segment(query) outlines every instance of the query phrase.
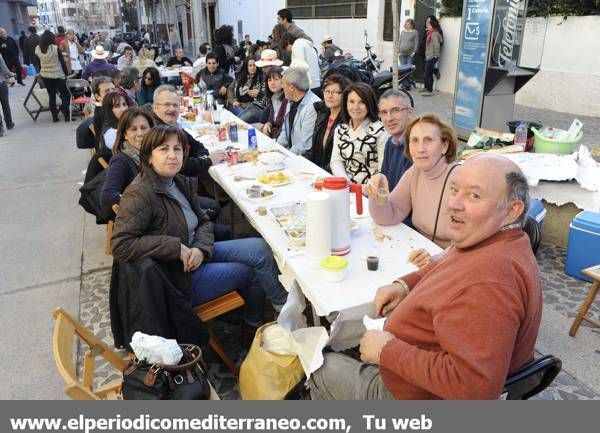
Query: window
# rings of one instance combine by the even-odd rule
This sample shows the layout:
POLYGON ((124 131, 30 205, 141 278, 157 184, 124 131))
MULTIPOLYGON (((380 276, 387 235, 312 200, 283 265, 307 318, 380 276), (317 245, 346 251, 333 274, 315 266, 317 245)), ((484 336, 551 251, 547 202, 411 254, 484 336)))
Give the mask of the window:
MULTIPOLYGON (((385 0, 384 11, 383 37, 383 41, 393 41, 393 17, 392 4, 392 0, 385 0)), ((399 5, 398 6, 398 10, 400 14, 402 13, 401 2, 402 1, 398 1, 399 5)))
POLYGON ((313 18, 317 19, 338 18, 367 18, 367 1, 330 0, 287 0, 287 7, 292 13, 294 19, 306 19, 313 18))

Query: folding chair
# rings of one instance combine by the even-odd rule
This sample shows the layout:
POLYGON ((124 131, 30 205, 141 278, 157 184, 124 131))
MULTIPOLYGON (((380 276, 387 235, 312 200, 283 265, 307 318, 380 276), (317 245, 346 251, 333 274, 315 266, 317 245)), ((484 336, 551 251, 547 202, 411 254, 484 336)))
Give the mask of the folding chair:
MULTIPOLYGON (((49 102, 49 98, 46 89, 42 88, 43 80, 40 75, 36 75, 28 92, 23 102, 23 106, 32 119, 36 121, 42 112, 50 111, 49 102), (29 106, 32 100, 38 106, 33 108, 29 106)), ((56 99, 57 107, 61 105, 60 95, 56 94, 56 99)))
MULTIPOLYGON (((122 400, 121 389, 122 380, 119 379, 100 387, 94 387, 94 373, 96 361, 96 357, 101 356, 120 373, 127 365, 128 360, 120 357, 101 340, 79 322, 61 308, 56 308, 53 313, 55 321, 53 336, 53 350, 55 362, 60 375, 66 383, 65 393, 72 399, 77 400, 122 400), (76 338, 81 340, 89 347, 84 356, 82 378, 78 379, 76 371, 76 356, 74 340, 76 338)), ((220 400, 211 384, 210 400, 220 400)))
MULTIPOLYGON (((243 306, 246 303, 236 290, 231 292, 198 306, 194 308, 194 311, 199 318, 205 323, 221 315, 243 306)), ((209 344, 216 353, 236 378, 238 375, 238 370, 234 363, 227 355, 216 338, 213 331, 208 327, 210 336, 209 340, 209 344)))
POLYGON ((73 112, 73 106, 75 106, 77 110, 77 113, 83 115, 83 107, 90 101, 91 89, 90 83, 84 79, 67 79, 67 87, 71 94, 70 107, 69 105, 70 113, 70 119, 72 122, 73 112))

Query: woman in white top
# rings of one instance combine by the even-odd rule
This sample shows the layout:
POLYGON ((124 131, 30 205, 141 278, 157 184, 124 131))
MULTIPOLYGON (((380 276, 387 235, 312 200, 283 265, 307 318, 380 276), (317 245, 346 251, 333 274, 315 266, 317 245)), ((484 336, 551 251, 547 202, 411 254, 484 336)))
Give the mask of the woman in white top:
POLYGON ((69 29, 65 34, 65 39, 60 43, 60 48, 65 58, 69 73, 68 78, 81 78, 81 75, 83 67, 78 57, 85 52, 79 43, 78 43, 73 29, 69 29))
POLYGON ((367 183, 371 176, 379 172, 383 158, 385 144, 389 136, 378 117, 376 96, 370 86, 364 83, 353 83, 344 90, 342 106, 343 124, 336 126, 330 165, 333 176, 345 177, 356 183, 363 184, 367 183))

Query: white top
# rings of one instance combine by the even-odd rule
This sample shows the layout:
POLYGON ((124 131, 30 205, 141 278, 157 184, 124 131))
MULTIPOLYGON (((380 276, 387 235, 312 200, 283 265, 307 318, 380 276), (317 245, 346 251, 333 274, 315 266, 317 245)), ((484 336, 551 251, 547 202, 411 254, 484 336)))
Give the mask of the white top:
POLYGON ((77 46, 74 42, 70 42, 68 44, 69 46, 69 50, 71 62, 71 68, 73 71, 77 71, 82 70, 82 66, 79 60, 79 52, 77 46))
POLYGON ((367 118, 356 130, 347 124, 341 124, 336 127, 330 164, 333 175, 347 178, 357 183, 366 183, 371 176, 379 172, 383 159, 385 144, 389 136, 380 121, 372 122, 367 118))
POLYGON ((116 140, 116 136, 117 130, 114 128, 109 128, 104 132, 103 136, 106 147, 112 150, 114 144, 116 140))
POLYGON ((319 65, 318 54, 312 43, 308 40, 300 38, 295 41, 292 47, 291 61, 300 60, 304 62, 308 65, 309 69, 310 89, 320 87, 321 83, 320 78, 320 69, 319 65))

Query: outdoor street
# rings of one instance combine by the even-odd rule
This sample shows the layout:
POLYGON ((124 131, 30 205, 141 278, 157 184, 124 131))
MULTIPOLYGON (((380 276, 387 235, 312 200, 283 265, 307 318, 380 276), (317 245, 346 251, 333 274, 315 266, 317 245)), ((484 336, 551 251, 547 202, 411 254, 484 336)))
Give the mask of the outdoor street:
MULTIPOLYGON (((0 249, 2 253, 0 264, 0 345, 4 350, 0 367, 1 399, 65 399, 64 384, 55 367, 52 352, 52 310, 59 306, 71 313, 107 341, 111 341, 107 296, 112 258, 104 254, 105 226, 96 226, 95 219, 78 205, 80 183, 89 158, 89 151, 76 149, 74 132, 79 122, 52 124, 50 112, 42 113, 36 123, 29 117, 22 105, 32 79, 28 76, 27 87, 10 87, 10 102, 16 127, 0 139, 0 227, 0 249)), ((544 243, 537 255, 542 273, 545 303, 541 329, 536 347, 540 354, 552 354, 563 360, 563 370, 551 387, 536 398, 544 399, 600 399, 600 333, 583 324, 575 338, 569 337, 568 332, 575 314, 589 288, 589 284, 563 275, 564 248, 544 243)), ((518 106, 515 118, 537 119, 566 129, 575 116, 584 123, 583 144, 600 145, 600 118, 576 116, 518 106)), ((443 93, 425 99, 413 91, 417 113, 434 110, 449 119, 453 97, 443 93)), ((211 372, 222 398, 237 398, 234 381, 220 365, 212 364, 211 372)), ((596 319, 600 316, 600 300, 598 297, 591 310, 596 319)))

